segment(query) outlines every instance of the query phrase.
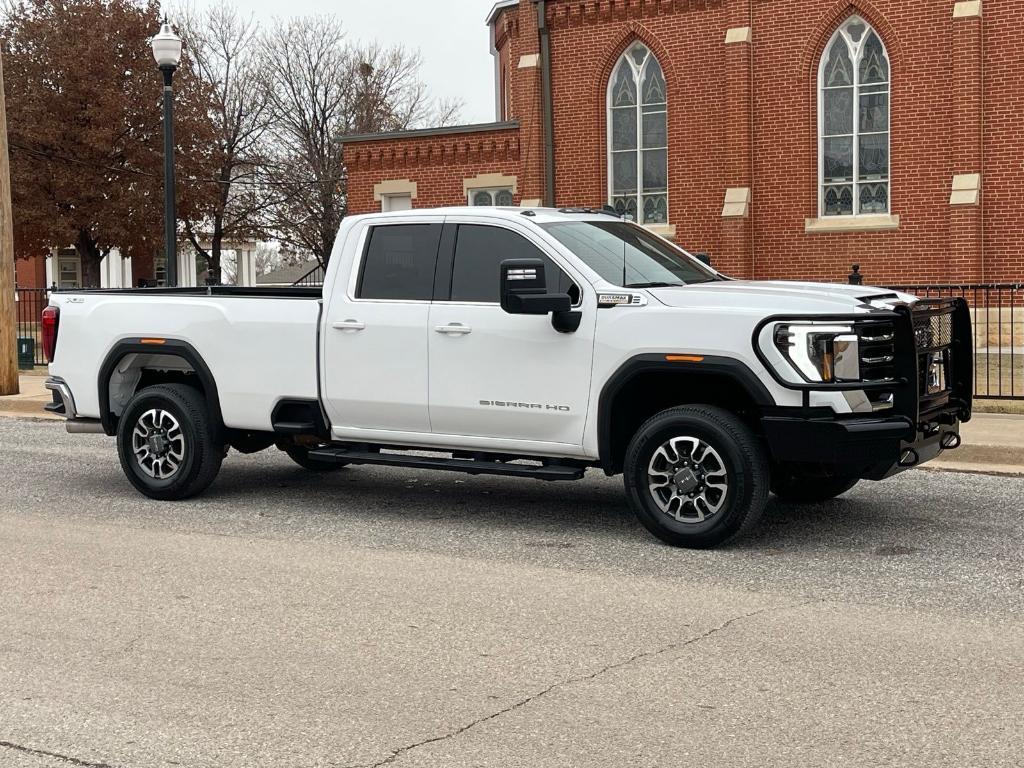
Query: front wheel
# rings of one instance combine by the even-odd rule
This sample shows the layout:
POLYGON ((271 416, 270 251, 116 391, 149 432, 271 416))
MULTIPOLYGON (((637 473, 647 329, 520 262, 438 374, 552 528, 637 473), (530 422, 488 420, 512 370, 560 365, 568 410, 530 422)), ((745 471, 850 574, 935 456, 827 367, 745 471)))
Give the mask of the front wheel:
POLYGON ((787 503, 802 504, 821 503, 837 497, 850 490, 859 482, 858 478, 845 475, 815 474, 810 472, 780 467, 773 472, 771 490, 780 500, 787 503))
POLYGON ((769 484, 769 468, 765 454, 751 430, 737 417, 725 410, 710 406, 682 406, 665 410, 651 418, 637 431, 627 450, 624 469, 626 491, 632 507, 641 523, 654 535, 671 545, 692 548, 710 548, 752 530, 765 506, 769 484))
POLYGON ((121 416, 117 432, 118 453, 124 473, 135 488, 148 497, 160 500, 178 500, 197 495, 212 483, 219 471, 224 455, 224 447, 216 441, 217 425, 212 423, 203 395, 198 390, 183 384, 162 384, 141 389, 130 401, 121 416))

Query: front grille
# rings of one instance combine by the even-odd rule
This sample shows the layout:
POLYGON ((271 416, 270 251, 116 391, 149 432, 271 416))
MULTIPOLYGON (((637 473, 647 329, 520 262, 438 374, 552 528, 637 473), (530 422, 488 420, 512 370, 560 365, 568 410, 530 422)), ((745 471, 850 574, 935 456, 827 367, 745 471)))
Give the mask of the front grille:
POLYGON ((952 312, 948 314, 914 317, 915 344, 919 351, 949 347, 953 340, 953 321, 952 312))
POLYGON ((943 406, 949 401, 951 391, 953 356, 953 307, 923 303, 915 309, 913 317, 915 343, 918 359, 918 379, 917 383, 921 414, 943 406))
MULTIPOLYGON (((858 325, 861 380, 867 383, 882 383, 894 381, 896 376, 895 343, 895 324, 890 321, 873 321, 858 325)), ((874 409, 879 410, 890 407, 893 397, 892 392, 884 389, 875 389, 865 392, 874 409)))

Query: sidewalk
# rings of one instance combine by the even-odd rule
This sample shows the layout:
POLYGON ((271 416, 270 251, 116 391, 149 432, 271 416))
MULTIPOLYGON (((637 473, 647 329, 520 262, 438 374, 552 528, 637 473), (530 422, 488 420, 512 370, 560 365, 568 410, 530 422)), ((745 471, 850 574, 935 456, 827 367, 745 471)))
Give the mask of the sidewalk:
POLYGON ((1024 415, 991 413, 974 413, 972 420, 961 426, 962 446, 926 464, 927 469, 1020 475, 1024 476, 1024 415))
POLYGON ((58 419, 63 418, 48 413, 43 410, 44 406, 51 401, 51 393, 44 388, 44 384, 47 374, 45 368, 38 368, 32 372, 23 371, 19 376, 19 384, 20 394, 11 396, 0 396, 0 417, 29 417, 45 419, 58 419))
MULTIPOLYGON (((925 465, 926 469, 1019 475, 1024 476, 1024 415, 976 412, 971 422, 962 425, 961 431, 963 446, 925 465)), ((42 368, 32 372, 24 372, 20 377, 21 395, 0 397, 0 417, 29 417, 43 419, 58 419, 63 417, 47 414, 42 407, 52 399, 43 386, 47 372, 42 368)))

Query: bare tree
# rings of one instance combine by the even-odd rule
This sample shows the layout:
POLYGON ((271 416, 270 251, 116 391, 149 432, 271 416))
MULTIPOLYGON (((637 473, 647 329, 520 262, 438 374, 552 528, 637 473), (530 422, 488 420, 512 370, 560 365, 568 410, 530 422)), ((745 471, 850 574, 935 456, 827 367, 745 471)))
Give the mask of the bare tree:
POLYGON ((271 228, 286 246, 312 251, 323 262, 327 260, 344 208, 344 174, 338 137, 346 131, 344 68, 345 64, 344 35, 340 23, 331 17, 311 17, 277 22, 262 41, 263 66, 268 79, 269 101, 273 115, 266 181, 276 194, 276 203, 269 210, 271 228))
POLYGON ((209 105, 210 116, 216 130, 214 153, 217 188, 208 205, 196 210, 195 215, 185 221, 185 232, 192 245, 208 264, 210 280, 221 281, 221 253, 224 242, 257 236, 261 230, 267 201, 260 174, 264 159, 261 154, 270 113, 267 82, 260 69, 258 26, 252 17, 241 17, 235 7, 224 1, 198 14, 186 6, 180 15, 180 28, 198 76, 209 85, 212 96, 209 105))
POLYGON ((388 48, 375 44, 361 45, 347 42, 340 21, 328 15, 280 21, 263 39, 262 48, 272 114, 266 184, 275 196, 275 203, 268 208, 272 233, 289 249, 311 252, 322 265, 327 263, 345 207, 347 178, 342 162, 342 140, 346 135, 398 130, 433 123, 455 121, 462 105, 455 103, 432 104, 420 78, 421 56, 400 46, 388 48))

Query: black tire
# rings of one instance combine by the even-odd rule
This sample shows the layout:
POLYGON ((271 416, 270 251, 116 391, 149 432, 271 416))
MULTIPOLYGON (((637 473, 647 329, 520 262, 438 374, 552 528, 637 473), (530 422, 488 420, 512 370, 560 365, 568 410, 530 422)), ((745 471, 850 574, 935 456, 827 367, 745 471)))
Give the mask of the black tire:
POLYGON ((769 489, 769 465, 764 451, 752 431, 737 417, 721 408, 699 405, 676 407, 660 412, 641 426, 632 439, 626 453, 624 468, 625 487, 631 506, 639 520, 653 535, 671 545, 690 548, 711 548, 751 531, 764 509, 769 489), (678 471, 692 474, 683 478, 669 470, 662 475, 670 480, 663 489, 651 489, 649 470, 660 470, 670 454, 662 452, 655 462, 655 454, 672 440, 681 441, 674 449, 678 464, 689 464, 678 471), (684 488, 695 480, 704 498, 687 499, 684 488), (725 472, 726 489, 720 492, 713 483, 724 480, 715 468, 720 463, 725 472), (669 512, 659 505, 678 492, 678 498, 668 500, 669 512), (696 441, 687 456, 688 438, 696 441), (710 448, 710 452, 700 448, 700 444, 710 448))
POLYGON ((331 472, 343 468, 347 464, 342 462, 326 461, 309 457, 310 448, 298 446, 288 446, 281 448, 296 464, 310 471, 317 472, 331 472))
MULTIPOLYGON (((219 425, 212 423, 203 394, 194 388, 183 384, 163 384, 144 388, 134 396, 121 416, 117 432, 118 451, 123 471, 134 487, 148 497, 160 500, 181 500, 197 495, 206 489, 217 476, 224 457, 224 446, 218 441, 219 425), (136 428, 145 429, 144 425, 153 421, 145 416, 153 410, 167 414, 177 423, 180 440, 170 440, 172 451, 169 455, 173 463, 175 445, 182 448, 182 456, 175 470, 161 477, 149 474, 146 469, 147 463, 153 472, 153 458, 143 458, 136 451, 141 440, 145 445, 145 453, 150 457, 151 444, 136 434, 136 428)), ((164 464, 162 470, 169 470, 169 464, 164 464)), ((172 423, 164 418, 164 425, 172 423)))
POLYGON ((795 504, 808 504, 821 503, 835 498, 849 491, 859 482, 859 478, 842 475, 832 475, 791 468, 781 467, 773 470, 771 489, 780 501, 795 504))

